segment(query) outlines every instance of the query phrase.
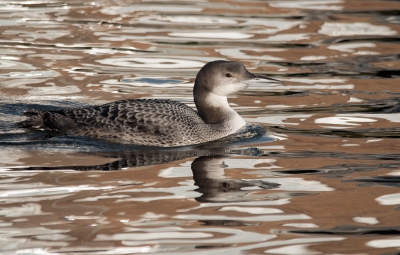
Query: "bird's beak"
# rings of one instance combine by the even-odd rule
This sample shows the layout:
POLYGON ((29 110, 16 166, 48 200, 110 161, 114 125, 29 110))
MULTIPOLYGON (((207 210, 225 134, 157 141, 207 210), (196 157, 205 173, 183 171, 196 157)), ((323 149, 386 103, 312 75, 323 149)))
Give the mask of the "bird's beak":
POLYGON ((256 74, 254 74, 249 72, 248 76, 248 80, 245 83, 249 85, 254 84, 285 84, 285 82, 279 80, 264 76, 256 74))
POLYGON ((257 81, 261 83, 272 83, 285 84, 285 82, 277 79, 275 79, 268 77, 256 74, 253 74, 256 76, 251 80, 257 81))

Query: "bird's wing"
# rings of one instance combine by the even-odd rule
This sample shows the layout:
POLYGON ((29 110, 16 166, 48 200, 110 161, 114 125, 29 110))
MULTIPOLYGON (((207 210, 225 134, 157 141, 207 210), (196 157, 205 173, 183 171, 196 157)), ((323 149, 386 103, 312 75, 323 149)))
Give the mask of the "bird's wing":
POLYGON ((186 105, 179 102, 170 100, 144 99, 136 100, 121 100, 98 106, 82 108, 70 109, 64 110, 64 115, 87 128, 92 128, 139 133, 165 135, 175 131, 180 122, 185 122, 185 115, 192 117, 199 118, 197 112, 186 105))

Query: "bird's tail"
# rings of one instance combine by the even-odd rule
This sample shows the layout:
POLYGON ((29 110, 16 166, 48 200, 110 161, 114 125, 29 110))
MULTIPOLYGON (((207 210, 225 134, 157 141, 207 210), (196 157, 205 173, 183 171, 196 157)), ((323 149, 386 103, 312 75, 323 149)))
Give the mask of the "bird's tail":
POLYGON ((75 121, 67 117, 63 112, 64 111, 56 110, 44 111, 33 109, 31 109, 24 113, 27 117, 27 119, 21 122, 16 123, 17 127, 22 128, 29 128, 50 130, 58 132, 64 133, 78 125, 75 121))
POLYGON ((28 117, 27 118, 27 119, 23 121, 16 123, 16 126, 19 128, 46 128, 44 117, 44 115, 42 111, 33 109, 30 109, 23 114, 28 117))

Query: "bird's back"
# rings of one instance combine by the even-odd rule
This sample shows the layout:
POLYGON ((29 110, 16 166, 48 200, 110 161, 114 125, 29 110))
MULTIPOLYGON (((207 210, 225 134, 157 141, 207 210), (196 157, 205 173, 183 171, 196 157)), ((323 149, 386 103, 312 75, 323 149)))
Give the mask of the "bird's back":
POLYGON ((32 117, 26 121, 19 123, 19 127, 34 127, 50 129, 56 131, 67 134, 79 136, 87 136, 106 139, 120 140, 120 142, 151 146, 180 146, 198 143, 204 138, 200 131, 206 125, 195 110, 184 104, 176 101, 169 100, 147 99, 138 99, 134 100, 122 100, 113 102, 98 106, 45 111, 31 110, 26 113, 32 117))

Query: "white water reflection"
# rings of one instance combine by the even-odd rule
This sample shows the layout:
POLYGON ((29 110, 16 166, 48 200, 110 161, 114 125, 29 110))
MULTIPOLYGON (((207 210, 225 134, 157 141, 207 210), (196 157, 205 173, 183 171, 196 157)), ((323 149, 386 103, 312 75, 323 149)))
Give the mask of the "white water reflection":
MULTIPOLYGON (((52 40, 69 35, 68 31, 62 31, 54 29, 43 29, 39 30, 36 30, 35 33, 24 34, 20 35, 19 36, 23 38, 25 37, 33 40, 44 39, 48 40, 52 40)), ((15 31, 16 33, 20 33, 19 31, 15 31)))
POLYGON ((44 215, 48 215, 52 213, 48 212, 43 212, 41 208, 41 205, 34 203, 27 203, 25 204, 24 204, 19 207, 14 207, 0 208, 0 215, 4 217, 18 217, 25 216, 44 215))
POLYGON ((163 227, 159 228, 153 227, 155 228, 126 228, 127 233, 123 233, 112 235, 108 235, 100 234, 96 236, 95 241, 117 240, 122 242, 126 245, 134 246, 132 245, 154 244, 174 244, 178 240, 174 240, 174 235, 180 235, 179 243, 194 243, 198 244, 211 243, 243 243, 262 242, 274 238, 276 235, 266 234, 261 234, 253 232, 233 229, 213 228, 208 228, 205 232, 203 228, 192 228, 170 227, 163 227), (201 239, 193 240, 199 233, 203 233, 201 239), (138 240, 138 236, 145 236, 145 240, 138 240), (155 241, 157 235, 161 235, 164 237, 155 241), (226 237, 215 237, 221 234, 226 234, 226 237), (184 233, 188 236, 188 240, 186 240, 184 233), (191 234, 196 235, 190 239, 191 234))
POLYGON ((189 177, 193 176, 193 173, 190 167, 191 162, 186 163, 188 164, 181 164, 180 166, 176 167, 171 167, 163 169, 158 175, 159 176, 163 178, 170 178, 185 177, 189 177))
POLYGON ((14 189, 7 189, 4 187, 0 191, 0 200, 6 200, 10 203, 14 203, 25 202, 23 203, 32 202, 60 199, 81 191, 100 190, 107 190, 115 188, 112 186, 97 187, 86 185, 64 186, 59 187, 47 184, 39 183, 33 183, 31 184, 19 184, 17 187, 14 183, 14 189))
POLYGON ((366 244, 367 246, 375 248, 394 248, 392 247, 400 248, 400 238, 387 238, 389 239, 384 239, 368 241, 366 244))
POLYGON ((24 249, 34 247, 62 246, 66 246, 69 244, 68 241, 75 240, 77 239, 66 234, 70 230, 66 229, 62 230, 46 228, 42 227, 35 227, 31 228, 27 227, 22 229, 14 228, 2 227, 0 230, 0 240, 1 250, 3 251, 20 249, 24 249), (58 240, 50 242, 46 241, 39 241, 39 237, 44 236, 44 238, 52 235, 57 235, 62 238, 58 240), (31 236, 35 236, 37 238, 31 238, 31 236))
MULTIPOLYGON (((17 20, 13 20, 7 19, 9 20, 1 19, 0 20, 0 26, 10 26, 14 25, 19 21, 17 20)), ((1 9, 0 7, 0 11, 1 13, 1 9)))
POLYGON ((396 31, 386 26, 374 25, 367 23, 361 22, 345 23, 329 22, 325 22, 318 31, 318 33, 331 36, 345 36, 368 35, 396 35, 397 33, 396 31))
POLYGON ((327 57, 325 56, 303 56, 305 57, 301 57, 300 60, 305 61, 311 61, 320 60, 327 59, 327 57))
POLYGON ((318 83, 327 84, 338 83, 340 84, 348 82, 348 80, 344 78, 338 78, 326 77, 320 78, 322 77, 314 78, 300 77, 297 77, 293 78, 288 78, 287 80, 291 82, 295 82, 309 84, 313 84, 318 83))
MULTIPOLYGON (((127 192, 131 192, 132 194, 137 193, 149 193, 148 197, 141 196, 143 197, 136 197, 133 195, 127 198, 120 198, 116 200, 117 203, 126 202, 131 202, 136 201, 147 202, 160 200, 175 199, 182 199, 195 198, 199 196, 199 193, 194 191, 196 188, 193 179, 178 183, 182 186, 171 187, 167 188, 165 187, 159 188, 153 187, 149 187, 130 189, 124 190, 127 192), (156 196, 151 195, 155 192, 158 192, 162 194, 156 196)), ((117 193, 120 191, 114 191, 117 193)))
POLYGON ((352 53, 357 51, 354 49, 361 48, 369 47, 376 48, 377 45, 374 43, 342 43, 344 44, 331 45, 327 47, 330 49, 335 50, 343 52, 352 53))
POLYGON ((367 224, 372 225, 378 224, 379 222, 376 217, 355 217, 352 219, 356 222, 363 223, 367 224))
POLYGON ((168 58, 161 58, 127 57, 121 58, 115 57, 111 58, 104 59, 96 60, 96 62, 106 65, 110 65, 114 66, 136 68, 145 68, 166 69, 199 68, 203 66, 204 62, 197 61, 191 60, 178 59, 168 58))
POLYGON ((271 254, 278 254, 297 255, 307 255, 322 254, 318 251, 315 251, 311 249, 307 248, 311 245, 307 244, 301 244, 297 245, 288 245, 284 247, 277 248, 271 249, 266 250, 264 253, 271 254))
POLYGON ((248 207, 230 206, 226 206, 221 208, 217 211, 234 211, 243 213, 254 214, 269 214, 284 213, 282 210, 274 208, 256 207, 248 207))
POLYGON ((153 4, 148 4, 144 3, 139 5, 113 6, 107 6, 106 8, 102 8, 101 11, 102 13, 110 15, 117 15, 121 17, 128 17, 130 13, 143 12, 150 12, 154 11, 163 13, 168 12, 178 13, 181 12, 201 12, 203 8, 194 6, 176 5, 171 4, 167 5, 153 4))
MULTIPOLYGON (((257 207, 264 206, 278 206, 287 204, 291 203, 289 198, 279 198, 274 200, 256 201, 249 201, 241 202, 235 201, 229 202, 230 207, 231 206, 253 206, 257 207)), ((204 203, 198 204, 198 206, 186 209, 180 209, 176 211, 179 212, 188 212, 194 210, 196 210, 202 208, 211 208, 209 207, 215 208, 219 208, 227 205, 226 203, 222 202, 218 203, 218 202, 214 203, 204 203)))
POLYGON ((283 224, 283 226, 299 228, 316 228, 321 227, 316 224, 312 223, 287 223, 283 224))
POLYGON ((17 78, 22 79, 36 78, 52 77, 59 76, 59 73, 55 71, 51 70, 47 70, 43 71, 36 71, 18 72, 14 72, 4 73, 0 74, 0 78, 4 79, 9 78, 13 79, 17 78))
POLYGON ((249 118, 245 118, 246 121, 250 122, 267 123, 271 125, 299 125, 301 121, 305 121, 304 120, 313 116, 313 114, 281 114, 279 115, 273 115, 262 117, 249 118), (295 120, 299 120, 295 122, 292 121, 295 120))
POLYGON ((280 167, 275 165, 276 159, 267 159, 269 158, 261 159, 256 159, 258 158, 252 159, 231 158, 228 158, 224 160, 225 164, 227 165, 225 169, 229 169, 233 168, 235 169, 239 168, 248 169, 277 169, 282 167, 280 167))
POLYGON ((188 220, 227 220, 242 221, 269 222, 278 221, 303 220, 307 220, 312 218, 305 214, 289 214, 285 213, 287 214, 277 215, 271 215, 255 216, 251 216, 247 215, 242 217, 229 216, 225 215, 215 215, 207 214, 209 215, 189 214, 179 214, 173 217, 177 219, 188 220))
POLYGON ((384 119, 388 121, 393 122, 400 123, 400 113, 388 114, 364 114, 360 113, 358 114, 338 114, 334 116, 328 117, 318 118, 313 121, 317 124, 332 124, 335 126, 325 126, 323 127, 335 129, 340 128, 353 128, 357 126, 362 126, 366 124, 377 122, 380 119, 384 119))
POLYGON ((148 15, 150 16, 141 17, 137 20, 141 23, 148 24, 155 24, 164 25, 167 23, 188 24, 191 25, 214 25, 212 26, 219 25, 235 25, 239 23, 238 21, 233 19, 216 17, 202 16, 194 16, 178 15, 174 16, 164 15, 148 15))
POLYGON ((374 120, 375 121, 377 121, 377 119, 384 119, 390 121, 388 122, 400 123, 400 113, 392 113, 394 114, 386 113, 373 114, 359 113, 355 114, 341 114, 337 116, 352 117, 357 117, 357 116, 366 118, 370 118, 374 120))
POLYGON ((19 60, 19 58, 15 57, 0 57, 0 67, 1 69, 5 69, 24 70, 35 70, 35 68, 31 65, 18 62, 14 61, 12 61, 9 59, 15 60, 19 60))
POLYGON ((282 34, 270 36, 268 38, 264 39, 262 39, 262 41, 271 42, 289 42, 293 41, 306 40, 310 38, 309 34, 301 33, 293 33, 289 34, 282 34))
POLYGON ((62 55, 63 54, 32 54, 29 56, 34 57, 47 60, 55 60, 53 61, 62 60, 75 60, 82 59, 82 56, 75 56, 71 54, 71 55, 66 54, 62 55))
MULTIPOLYGON (((315 120, 316 125, 317 124, 330 124, 341 125, 354 126, 358 126, 362 125, 359 123, 372 123, 377 121, 378 120, 374 119, 359 117, 353 117, 339 116, 335 116, 333 117, 329 117, 319 118, 315 120)), ((347 128, 344 126, 328 126, 331 128, 347 128)))
MULTIPOLYGON (((334 189, 325 184, 322 183, 318 181, 313 181, 307 180, 300 178, 287 177, 285 178, 266 178, 261 180, 272 182, 280 183, 280 187, 276 188, 276 190, 295 191, 307 191, 311 192, 320 191, 334 191, 334 189)), ((260 171, 256 173, 260 174, 260 171)))
POLYGON ((265 53, 269 52, 271 52, 266 50, 265 52, 252 48, 244 48, 238 49, 232 48, 234 49, 228 48, 224 48, 220 49, 216 49, 215 51, 228 58, 239 58, 243 60, 244 59, 252 59, 252 60, 256 59, 263 60, 278 61, 282 61, 285 59, 277 57, 265 54, 265 53), (244 51, 252 51, 256 54, 250 55, 244 51))
MULTIPOLYGON (((136 78, 127 78, 120 80, 107 80, 101 81, 103 91, 107 91, 112 92, 120 90, 126 89, 127 91, 136 89, 133 87, 139 87, 139 88, 143 87, 144 90, 150 90, 147 88, 187 88, 191 90, 193 87, 193 83, 187 83, 183 81, 179 80, 171 79, 166 79, 163 77, 150 77, 144 78, 138 77, 136 78)), ((99 85, 87 85, 87 87, 93 87, 99 85)))
POLYGON ((305 1, 301 0, 299 1, 273 1, 268 4, 272 7, 279 8, 286 8, 290 9, 292 8, 305 9, 326 10, 339 10, 343 9, 344 0, 322 0, 324 1, 316 0, 307 0, 305 1))
POLYGON ((168 36, 187 38, 194 38, 213 39, 234 39, 232 40, 239 39, 245 39, 253 37, 253 34, 249 34, 237 32, 214 31, 213 32, 207 31, 209 32, 192 32, 178 33, 176 32, 167 34, 170 35, 168 36))
POLYGON ((400 204, 400 193, 393 193, 395 194, 390 194, 381 196, 375 199, 376 201, 382 205, 395 205, 400 204))
MULTIPOLYGON (((166 232, 139 233, 119 234, 113 236, 114 241, 115 240, 123 240, 146 241, 158 239, 161 240, 166 241, 169 239, 178 239, 182 240, 187 239, 196 239, 196 242, 200 241, 198 239, 204 238, 208 238, 213 237, 213 235, 209 233, 199 232, 191 232, 165 231, 166 232)), ((100 240, 104 237, 98 235, 98 240, 100 240)))

